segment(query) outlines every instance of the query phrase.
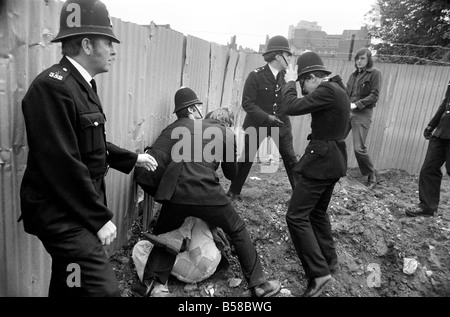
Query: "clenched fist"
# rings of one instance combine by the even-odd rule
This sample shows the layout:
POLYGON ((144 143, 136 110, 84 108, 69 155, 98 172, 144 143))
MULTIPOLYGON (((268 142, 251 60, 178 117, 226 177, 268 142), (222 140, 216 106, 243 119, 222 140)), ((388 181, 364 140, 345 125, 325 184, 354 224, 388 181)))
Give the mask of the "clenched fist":
POLYGON ((429 140, 431 138, 433 129, 429 126, 427 126, 424 131, 424 135, 425 139, 429 140))
POLYGON ((110 221, 109 221, 97 232, 97 236, 103 245, 109 245, 113 242, 117 235, 117 230, 115 224, 110 221))

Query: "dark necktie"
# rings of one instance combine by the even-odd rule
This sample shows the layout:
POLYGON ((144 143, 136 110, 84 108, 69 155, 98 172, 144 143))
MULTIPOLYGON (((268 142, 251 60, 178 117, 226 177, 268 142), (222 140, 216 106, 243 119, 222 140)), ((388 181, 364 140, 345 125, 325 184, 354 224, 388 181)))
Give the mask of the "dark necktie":
POLYGON ((94 91, 97 93, 97 87, 96 82, 93 78, 90 82, 94 91))

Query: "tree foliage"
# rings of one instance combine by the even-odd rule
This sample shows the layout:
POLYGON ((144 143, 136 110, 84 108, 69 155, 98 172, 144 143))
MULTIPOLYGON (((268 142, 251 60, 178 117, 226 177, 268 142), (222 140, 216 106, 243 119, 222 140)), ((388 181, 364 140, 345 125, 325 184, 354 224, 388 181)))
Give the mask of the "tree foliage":
POLYGON ((450 0, 377 0, 377 3, 371 11, 366 15, 369 33, 373 38, 377 39, 381 42, 372 46, 377 53, 378 61, 413 64, 426 64, 445 65, 450 66, 450 0))

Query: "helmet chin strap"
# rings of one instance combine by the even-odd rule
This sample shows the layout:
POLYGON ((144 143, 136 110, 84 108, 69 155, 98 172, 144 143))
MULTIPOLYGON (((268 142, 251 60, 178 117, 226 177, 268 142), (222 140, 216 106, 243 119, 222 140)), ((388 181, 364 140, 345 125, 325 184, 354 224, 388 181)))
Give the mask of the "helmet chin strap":
POLYGON ((287 68, 289 65, 283 54, 281 54, 282 57, 286 65, 287 68))
POLYGON ((202 112, 200 112, 197 106, 198 105, 194 105, 195 109, 196 107, 197 112, 200 116, 203 120, 203 117, 202 112))
POLYGON ((278 55, 280 55, 284 61, 286 65, 287 66, 282 69, 286 69, 289 65, 287 61, 282 52, 278 55))

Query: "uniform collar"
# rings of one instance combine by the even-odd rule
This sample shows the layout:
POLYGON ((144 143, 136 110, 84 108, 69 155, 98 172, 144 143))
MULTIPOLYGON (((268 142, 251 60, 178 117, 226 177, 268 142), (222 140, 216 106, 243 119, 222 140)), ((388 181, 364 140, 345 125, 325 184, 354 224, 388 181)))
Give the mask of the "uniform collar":
POLYGON ((274 76, 274 78, 277 78, 277 76, 279 72, 278 70, 277 70, 269 64, 268 63, 269 68, 274 76))
POLYGON ((73 65, 79 72, 81 75, 92 88, 91 81, 93 78, 84 67, 77 62, 77 61, 70 57, 66 55, 66 57, 73 65))

